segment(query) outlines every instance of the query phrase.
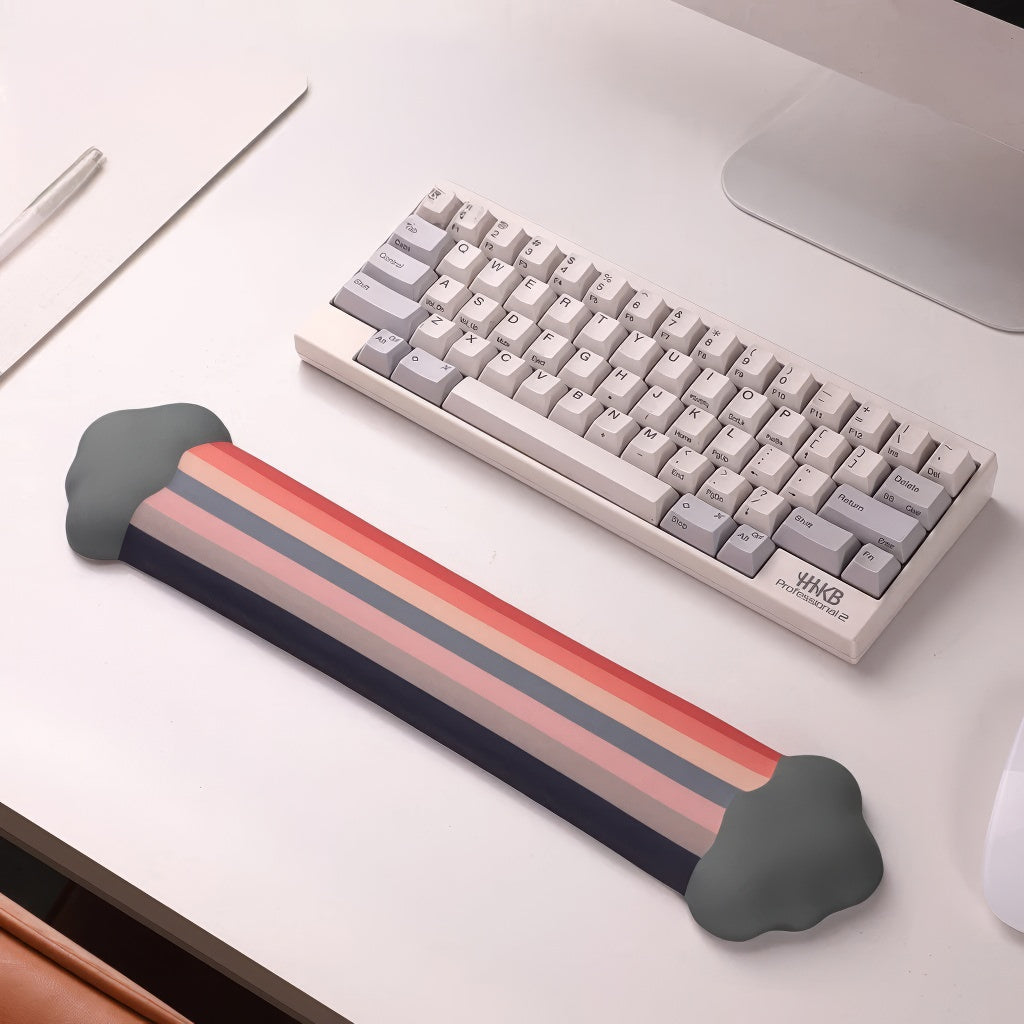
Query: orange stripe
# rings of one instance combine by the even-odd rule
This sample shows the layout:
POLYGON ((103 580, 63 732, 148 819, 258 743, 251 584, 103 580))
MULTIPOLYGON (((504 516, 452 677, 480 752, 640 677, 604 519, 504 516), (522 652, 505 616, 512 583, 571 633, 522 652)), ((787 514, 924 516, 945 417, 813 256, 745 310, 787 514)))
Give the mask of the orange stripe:
POLYGON ((539 652, 694 739, 767 778, 771 775, 780 754, 673 694, 628 671, 517 610, 361 520, 228 442, 192 448, 192 454, 265 495, 329 534, 370 555, 437 596, 465 608, 468 600, 473 614, 539 652))
MULTIPOLYGON (((177 523, 221 551, 228 552, 282 584, 281 597, 287 589, 307 596, 319 605, 377 637, 487 701, 502 712, 529 725, 548 736, 553 742, 603 769, 688 820, 713 834, 719 830, 724 809, 565 717, 375 607, 166 488, 147 499, 143 508, 152 510, 177 523)), ((206 564, 202 550, 193 550, 186 553, 206 564)), ((284 607, 295 614, 299 611, 286 603, 284 607)))
POLYGON ((186 453, 178 465, 184 473, 253 514, 345 566, 468 637, 553 684, 560 689, 698 767, 740 789, 749 791, 764 785, 765 777, 708 747, 563 666, 455 604, 446 601, 348 543, 324 532, 299 514, 289 511, 262 493, 210 463, 186 453))

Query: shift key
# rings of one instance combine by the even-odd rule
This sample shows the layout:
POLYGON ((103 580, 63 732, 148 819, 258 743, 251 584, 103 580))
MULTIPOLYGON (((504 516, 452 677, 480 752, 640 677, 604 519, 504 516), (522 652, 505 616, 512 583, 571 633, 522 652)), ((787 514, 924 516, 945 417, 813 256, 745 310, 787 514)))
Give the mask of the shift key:
POLYGON ((861 546, 850 532, 833 524, 806 509, 798 507, 794 509, 776 531, 772 539, 777 546, 809 562, 816 567, 838 578, 847 565, 854 557, 861 546))
POLYGON ((333 305, 374 328, 391 332, 402 338, 410 338, 419 324, 429 315, 427 310, 411 299, 394 291, 365 273, 359 273, 347 282, 332 300, 333 305))
POLYGON ((821 517, 849 531, 865 544, 873 544, 885 551, 892 553, 902 564, 907 561, 926 536, 926 531, 919 521, 863 493, 850 485, 841 485, 830 497, 820 511, 821 517))

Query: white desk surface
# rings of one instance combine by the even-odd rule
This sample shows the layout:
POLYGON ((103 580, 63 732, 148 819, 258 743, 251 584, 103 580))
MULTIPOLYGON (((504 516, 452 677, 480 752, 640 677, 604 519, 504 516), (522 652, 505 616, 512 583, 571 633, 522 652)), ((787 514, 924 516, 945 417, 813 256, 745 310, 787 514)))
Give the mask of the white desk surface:
POLYGON ((95 888, 137 887, 121 900, 143 917, 164 906, 164 926, 217 960, 230 948, 252 960, 237 971, 318 1022, 481 1024, 705 1020, 954 1022, 1007 1020, 1019 990, 1024 938, 999 924, 982 901, 979 861, 994 790, 1024 705, 1020 663, 1024 578, 1024 468, 1018 436, 1024 340, 989 331, 734 211, 717 185, 722 162, 812 71, 808 64, 660 0, 318 3, 175 3, 161 13, 125 1, 76 15, 69 4, 51 20, 64 40, 114 28, 142 44, 292 56, 310 74, 311 94, 0 385, 3 551, 0 788, 9 833, 58 851, 95 888), (996 497, 858 667, 849 667, 298 362, 290 332, 350 274, 435 178, 457 180, 998 451, 996 497), (175 400, 204 402, 222 416, 241 445, 495 593, 787 753, 827 753, 849 766, 863 786, 868 818, 886 857, 886 879, 871 901, 806 933, 726 945, 699 931, 679 897, 551 815, 315 672, 126 566, 85 564, 63 541, 63 479, 82 429, 99 413, 175 400))

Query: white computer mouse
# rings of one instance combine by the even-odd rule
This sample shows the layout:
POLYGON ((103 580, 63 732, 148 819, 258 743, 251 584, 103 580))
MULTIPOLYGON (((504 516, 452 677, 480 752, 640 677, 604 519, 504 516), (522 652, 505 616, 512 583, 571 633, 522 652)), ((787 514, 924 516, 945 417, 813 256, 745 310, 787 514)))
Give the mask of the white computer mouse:
POLYGON ((984 890, 986 899, 994 913, 1006 924, 1024 932, 1024 721, 1022 721, 999 785, 987 836, 984 863, 984 890))

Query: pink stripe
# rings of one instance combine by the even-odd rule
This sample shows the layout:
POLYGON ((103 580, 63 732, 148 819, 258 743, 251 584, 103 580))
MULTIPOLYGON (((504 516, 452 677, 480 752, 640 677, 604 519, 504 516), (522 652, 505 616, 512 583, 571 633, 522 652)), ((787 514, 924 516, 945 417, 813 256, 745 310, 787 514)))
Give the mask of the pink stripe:
POLYGON ((213 543, 243 559, 419 660, 583 757, 610 772, 695 823, 716 833, 720 827, 724 809, 664 776, 629 755, 425 637, 168 490, 164 489, 146 500, 152 507, 213 543))

